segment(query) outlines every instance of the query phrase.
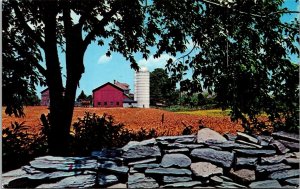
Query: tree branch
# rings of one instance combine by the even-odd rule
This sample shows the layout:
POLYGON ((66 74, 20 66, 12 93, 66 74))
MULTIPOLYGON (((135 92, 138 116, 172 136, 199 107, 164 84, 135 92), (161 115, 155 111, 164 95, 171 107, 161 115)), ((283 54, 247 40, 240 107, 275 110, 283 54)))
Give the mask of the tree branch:
POLYGON ((41 48, 45 49, 45 43, 40 37, 40 36, 31 29, 25 20, 24 16, 20 10, 16 1, 12 1, 12 6, 15 12, 16 16, 20 23, 23 27, 24 29, 33 40, 36 41, 41 48))
MULTIPOLYGON (((113 15, 117 13, 118 9, 114 6, 110 11, 105 14, 101 15, 103 16, 103 19, 99 21, 97 18, 98 22, 91 32, 85 37, 83 44, 85 50, 87 47, 96 36, 97 34, 102 32, 104 28, 104 27, 108 22, 113 15)), ((92 21, 95 22, 95 20, 92 21)))

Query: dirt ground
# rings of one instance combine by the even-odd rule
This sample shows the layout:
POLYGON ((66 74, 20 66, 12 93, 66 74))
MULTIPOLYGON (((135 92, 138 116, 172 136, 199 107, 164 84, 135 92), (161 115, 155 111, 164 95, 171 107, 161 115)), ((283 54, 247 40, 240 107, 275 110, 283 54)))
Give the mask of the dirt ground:
MULTIPOLYGON (((148 130, 153 128, 157 131, 159 135, 180 135, 185 127, 184 125, 192 126, 192 129, 195 133, 198 129, 199 125, 199 120, 201 120, 204 125, 222 134, 227 133, 236 133, 236 131, 244 131, 240 124, 231 122, 229 116, 220 116, 192 115, 184 113, 180 113, 170 112, 158 109, 124 108, 91 108, 75 107, 73 118, 73 122, 77 121, 78 117, 83 117, 85 112, 89 112, 94 113, 101 115, 105 113, 113 116, 116 123, 124 123, 126 128, 136 131, 140 130, 142 128, 148 130), (163 117, 163 123, 161 122, 163 117)), ((11 122, 18 121, 16 122, 21 122, 25 121, 25 125, 29 127, 29 132, 37 132, 41 129, 40 116, 42 113, 47 114, 49 110, 44 106, 33 106, 29 107, 25 107, 25 118, 17 118, 13 116, 9 116, 5 114, 5 107, 2 107, 2 127, 4 128, 9 127, 11 122)))

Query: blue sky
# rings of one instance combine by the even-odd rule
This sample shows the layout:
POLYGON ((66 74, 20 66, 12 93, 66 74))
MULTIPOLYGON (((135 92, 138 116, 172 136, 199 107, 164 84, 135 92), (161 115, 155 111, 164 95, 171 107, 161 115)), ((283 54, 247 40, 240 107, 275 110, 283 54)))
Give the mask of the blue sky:
MULTIPOLYGON (((134 71, 130 67, 130 63, 121 55, 117 53, 112 53, 110 57, 106 57, 105 54, 107 50, 107 45, 102 46, 98 46, 97 43, 92 43, 88 48, 84 56, 85 72, 82 76, 77 91, 78 96, 82 89, 88 95, 92 94, 92 90, 97 87, 107 82, 113 82, 113 80, 119 80, 117 81, 128 83, 132 93, 134 90, 134 71)), ((163 68, 167 60, 172 57, 164 53, 159 59, 154 59, 151 55, 148 60, 142 59, 141 56, 137 55, 135 57, 140 66, 146 66, 151 72, 156 68, 163 68)), ((286 0, 284 5, 291 10, 300 10, 300 5, 295 2, 295 0, 286 0)), ((282 17, 282 21, 287 22, 292 21, 298 14, 287 14, 282 17)), ((59 57, 64 67, 65 55, 59 51, 59 57)), ((299 58, 295 55, 291 56, 293 62, 300 63, 299 58)), ((37 93, 40 98, 40 92, 47 87, 43 87, 37 86, 37 93)), ((187 45, 188 48, 187 53, 192 47, 191 43, 187 45)), ((62 72, 65 73, 65 68, 63 67, 62 72)))

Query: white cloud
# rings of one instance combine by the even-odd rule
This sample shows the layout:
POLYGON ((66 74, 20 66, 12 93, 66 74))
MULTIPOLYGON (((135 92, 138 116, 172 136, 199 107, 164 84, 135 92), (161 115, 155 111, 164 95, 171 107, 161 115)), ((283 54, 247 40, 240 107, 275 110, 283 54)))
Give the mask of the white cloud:
POLYGON ((164 68, 167 62, 170 58, 174 60, 175 60, 175 57, 171 56, 167 54, 162 54, 159 58, 155 58, 152 56, 147 59, 148 60, 142 59, 138 61, 139 66, 143 66, 147 67, 150 71, 155 69, 156 68, 164 68))
POLYGON ((98 64, 103 64, 108 62, 112 60, 112 56, 109 57, 105 55, 101 55, 103 56, 100 56, 98 60, 98 64))

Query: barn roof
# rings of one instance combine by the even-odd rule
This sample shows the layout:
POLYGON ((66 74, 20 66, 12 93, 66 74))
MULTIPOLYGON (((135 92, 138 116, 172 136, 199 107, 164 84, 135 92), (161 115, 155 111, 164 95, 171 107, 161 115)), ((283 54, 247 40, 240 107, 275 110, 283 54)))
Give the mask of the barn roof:
POLYGON ((120 87, 109 82, 106 83, 98 87, 91 91, 93 92, 102 88, 108 85, 110 85, 119 90, 123 92, 124 92, 124 89, 120 88, 120 87))
POLYGON ((129 85, 126 83, 122 83, 118 81, 114 80, 114 83, 113 84, 123 89, 124 90, 128 90, 129 89, 129 85))

